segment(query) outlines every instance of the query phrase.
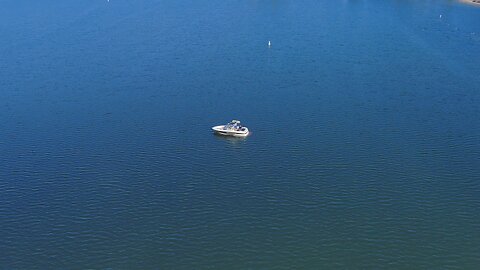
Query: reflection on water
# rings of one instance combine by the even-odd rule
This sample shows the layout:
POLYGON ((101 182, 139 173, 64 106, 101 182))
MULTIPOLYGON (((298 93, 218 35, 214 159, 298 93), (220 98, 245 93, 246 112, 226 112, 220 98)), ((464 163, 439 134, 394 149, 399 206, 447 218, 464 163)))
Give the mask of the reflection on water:
POLYGON ((214 137, 219 141, 224 141, 229 143, 233 145, 238 145, 243 143, 252 135, 250 131, 250 134, 246 137, 241 137, 227 136, 215 133, 213 133, 214 137))

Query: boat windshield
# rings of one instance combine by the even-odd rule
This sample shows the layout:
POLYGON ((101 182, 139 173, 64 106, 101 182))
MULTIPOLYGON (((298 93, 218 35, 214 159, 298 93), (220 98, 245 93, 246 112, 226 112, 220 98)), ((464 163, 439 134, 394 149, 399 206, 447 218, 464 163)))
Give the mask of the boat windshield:
POLYGON ((239 121, 233 120, 233 121, 229 123, 224 127, 227 129, 239 130, 243 127, 241 126, 239 121))

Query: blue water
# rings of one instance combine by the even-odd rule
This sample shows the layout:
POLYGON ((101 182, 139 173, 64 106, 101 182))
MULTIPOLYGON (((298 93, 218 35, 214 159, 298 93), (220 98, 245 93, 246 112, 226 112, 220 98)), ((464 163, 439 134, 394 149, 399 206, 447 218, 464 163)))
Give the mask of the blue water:
POLYGON ((0 269, 480 269, 480 8, 451 1, 374 1, 285 1, 198 1, 110 0, 58 1, 1 0, 0 9, 0 269), (209 127, 239 118, 253 132, 247 139, 229 139, 213 135, 209 127))

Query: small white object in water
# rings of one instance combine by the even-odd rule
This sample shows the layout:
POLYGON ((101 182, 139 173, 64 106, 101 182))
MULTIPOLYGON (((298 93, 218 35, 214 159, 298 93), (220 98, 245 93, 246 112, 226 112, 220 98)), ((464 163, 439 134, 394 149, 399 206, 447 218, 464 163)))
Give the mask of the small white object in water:
POLYGON ((271 43, 272 42, 268 41, 268 47, 271 47, 271 43))
POLYGON ((442 18, 442 17, 441 13, 439 17, 442 18))
POLYGON ((236 120, 232 120, 231 122, 225 125, 221 125, 212 127, 212 130, 217 134, 227 136, 241 137, 245 137, 249 135, 249 131, 248 128, 241 125, 240 121, 236 120))

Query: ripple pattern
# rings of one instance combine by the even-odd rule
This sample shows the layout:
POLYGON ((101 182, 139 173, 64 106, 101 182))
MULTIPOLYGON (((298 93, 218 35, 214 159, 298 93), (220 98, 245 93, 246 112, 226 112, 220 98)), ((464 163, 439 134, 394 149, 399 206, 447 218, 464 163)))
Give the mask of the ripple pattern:
POLYGON ((7 38, 0 40, 0 120, 0 270, 21 269, 477 269, 480 264, 480 109, 478 42, 475 38, 479 10, 445 1, 414 3, 366 1, 302 1, 248 2, 202 1, 85 1, 80 4, 54 1, 49 5, 6 0, 0 6, 0 34, 7 38), (209 126, 239 118, 253 131, 247 139, 236 139, 213 136, 209 126))

